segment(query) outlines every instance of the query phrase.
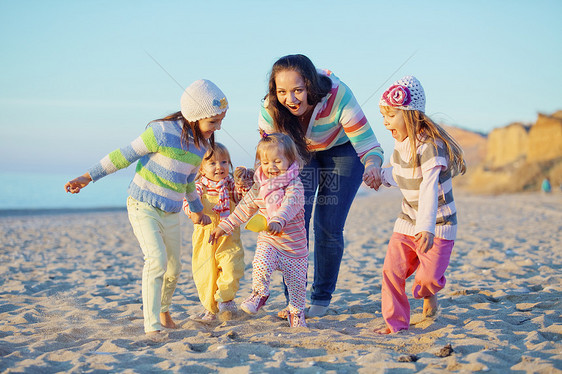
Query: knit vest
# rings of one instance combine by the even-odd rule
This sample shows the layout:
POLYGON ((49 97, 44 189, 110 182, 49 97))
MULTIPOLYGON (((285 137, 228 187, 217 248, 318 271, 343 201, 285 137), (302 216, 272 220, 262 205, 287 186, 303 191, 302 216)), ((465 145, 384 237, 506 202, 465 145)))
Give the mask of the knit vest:
POLYGON ((410 143, 408 139, 401 142, 396 142, 395 149, 391 158, 391 163, 393 167, 393 176, 404 197, 402 204, 402 210, 394 226, 394 231, 407 235, 414 236, 419 204, 420 190, 420 185, 423 180, 423 172, 430 170, 437 166, 442 166, 438 181, 438 204, 436 217, 435 236, 442 239, 455 240, 457 228, 457 221, 456 208, 453 196, 452 185, 452 176, 450 170, 447 170, 448 162, 446 149, 441 141, 436 141, 437 148, 430 143, 418 142, 416 151, 418 158, 415 168, 411 158, 410 143))

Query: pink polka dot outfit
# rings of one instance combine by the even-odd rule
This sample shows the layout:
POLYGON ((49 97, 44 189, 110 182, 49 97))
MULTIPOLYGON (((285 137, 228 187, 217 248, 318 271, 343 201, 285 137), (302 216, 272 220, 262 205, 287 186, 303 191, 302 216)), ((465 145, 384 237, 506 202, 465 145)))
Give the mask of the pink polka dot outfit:
POLYGON ((305 307, 306 283, 308 260, 308 250, 306 232, 304 222, 304 190, 303 185, 297 173, 290 173, 291 167, 288 172, 273 179, 267 179, 259 167, 254 176, 255 182, 252 188, 228 217, 220 222, 219 227, 229 234, 237 227, 246 222, 257 212, 267 218, 268 223, 276 222, 282 226, 282 232, 276 235, 263 231, 258 234, 257 246, 253 262, 252 285, 253 291, 261 296, 268 296, 270 279, 272 272, 278 270, 282 272, 289 291, 289 306, 291 313, 302 313, 305 307), (277 209, 271 211, 271 204, 266 204, 266 199, 262 189, 260 194, 260 187, 267 182, 282 192, 280 202, 277 209))

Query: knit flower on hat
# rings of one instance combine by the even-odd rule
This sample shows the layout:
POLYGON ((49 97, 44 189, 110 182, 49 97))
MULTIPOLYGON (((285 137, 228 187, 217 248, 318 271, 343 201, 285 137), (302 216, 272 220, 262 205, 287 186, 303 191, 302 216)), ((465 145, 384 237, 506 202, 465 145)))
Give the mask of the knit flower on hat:
POLYGON ((411 96, 410 91, 407 87, 399 85, 392 85, 388 90, 383 93, 383 98, 389 106, 407 106, 412 100, 411 96))
POLYGON ((228 103, 226 99, 227 98, 222 98, 220 101, 214 98, 213 105, 220 108, 221 109, 223 109, 227 107, 228 103))

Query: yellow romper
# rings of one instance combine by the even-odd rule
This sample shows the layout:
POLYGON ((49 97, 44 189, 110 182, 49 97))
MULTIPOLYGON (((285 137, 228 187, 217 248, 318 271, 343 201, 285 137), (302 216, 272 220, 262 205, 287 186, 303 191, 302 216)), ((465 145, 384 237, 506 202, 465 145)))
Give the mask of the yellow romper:
MULTIPOLYGON (((193 250, 192 255, 192 273, 200 300, 205 309, 215 314, 218 313, 218 302, 226 302, 234 299, 239 288, 239 282, 244 273, 244 250, 240 238, 240 229, 236 228, 231 235, 222 237, 214 245, 209 243, 210 232, 218 226, 221 217, 212 210, 219 200, 219 195, 208 195, 204 186, 201 198, 204 207, 203 212, 211 218, 212 223, 204 226, 195 223, 192 239, 193 250)), ((231 213, 236 206, 231 197, 230 202, 231 213)))

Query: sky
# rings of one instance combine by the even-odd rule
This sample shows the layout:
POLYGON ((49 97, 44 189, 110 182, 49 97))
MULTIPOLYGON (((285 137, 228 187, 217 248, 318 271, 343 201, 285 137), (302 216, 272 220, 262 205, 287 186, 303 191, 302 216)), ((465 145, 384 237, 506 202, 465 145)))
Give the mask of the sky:
POLYGON ((298 53, 306 54, 317 67, 329 69, 350 87, 365 113, 387 156, 392 152, 393 140, 383 125, 378 106, 380 94, 403 75, 415 75, 424 87, 427 99, 426 113, 439 122, 485 133, 513 122, 535 123, 538 112, 550 114, 562 108, 562 1, 399 1, 221 1, 56 1, 0 0, 0 124, 3 134, 0 138, 0 172, 65 173, 73 177, 82 173, 112 150, 127 145, 145 129, 147 122, 179 110, 182 89, 199 78, 211 79, 225 92, 231 106, 216 139, 228 147, 235 165, 251 166, 258 138, 257 120, 272 64, 283 55, 298 53))

